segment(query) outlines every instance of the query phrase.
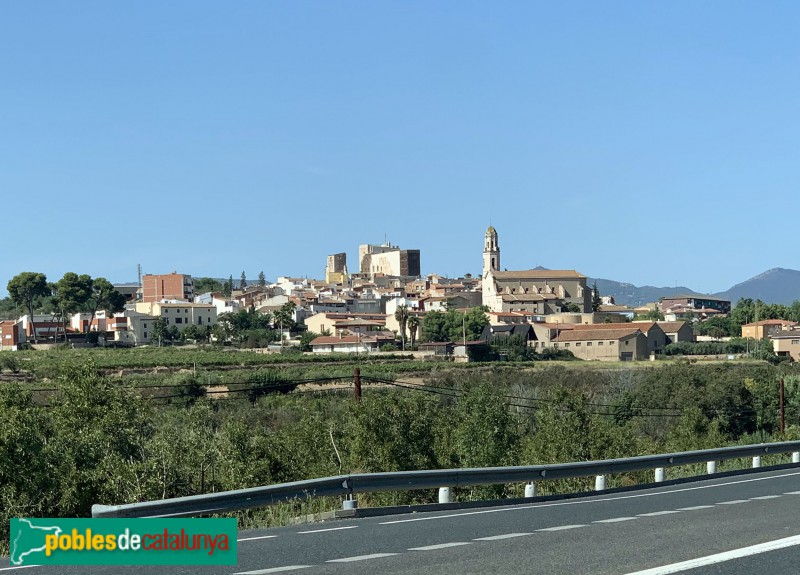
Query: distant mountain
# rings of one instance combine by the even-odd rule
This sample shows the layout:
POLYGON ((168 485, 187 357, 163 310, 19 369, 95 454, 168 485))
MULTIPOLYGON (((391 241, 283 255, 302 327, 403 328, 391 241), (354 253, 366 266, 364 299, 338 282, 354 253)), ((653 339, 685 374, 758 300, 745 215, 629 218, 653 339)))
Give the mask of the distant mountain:
MULTIPOLYGON (((774 268, 736 285, 725 291, 713 294, 716 297, 729 300, 734 304, 741 298, 760 299, 765 302, 788 305, 796 300, 800 300, 800 271, 796 270, 780 268, 774 268)), ((684 286, 672 287, 637 286, 629 283, 619 282, 613 280, 588 278, 587 283, 591 286, 596 280, 599 292, 603 296, 613 296, 617 304, 635 307, 651 302, 657 301, 662 297, 678 294, 690 294, 703 295, 684 286)))
POLYGON ((696 294, 698 293, 684 286, 674 287, 636 286, 632 284, 605 279, 597 278, 598 279, 589 278, 586 283, 591 287, 596 280, 598 290, 601 296, 613 296, 616 304, 621 305, 626 305, 632 307, 638 307, 651 302, 656 302, 662 297, 678 294, 696 294))
POLYGON ((760 299, 765 302, 789 305, 796 300, 800 300, 800 271, 791 269, 773 268, 734 286, 727 290, 713 295, 732 301, 734 305, 741 298, 760 299))

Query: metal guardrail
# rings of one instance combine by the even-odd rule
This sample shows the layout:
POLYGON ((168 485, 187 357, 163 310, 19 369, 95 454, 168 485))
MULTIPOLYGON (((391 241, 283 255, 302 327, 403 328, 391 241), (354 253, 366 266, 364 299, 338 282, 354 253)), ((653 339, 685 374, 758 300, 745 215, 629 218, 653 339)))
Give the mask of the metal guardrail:
MULTIPOLYGON (((354 474, 337 476, 231 491, 121 505, 92 505, 92 517, 181 517, 223 513, 264 506, 284 501, 323 496, 350 496, 357 493, 416 490, 437 488, 503 484, 524 482, 530 484, 536 481, 586 477, 647 470, 662 470, 668 467, 749 457, 757 458, 769 454, 793 453, 793 463, 800 463, 800 441, 742 446, 596 461, 528 466, 431 470, 354 474)), ((716 467, 709 466, 709 472, 716 467)))

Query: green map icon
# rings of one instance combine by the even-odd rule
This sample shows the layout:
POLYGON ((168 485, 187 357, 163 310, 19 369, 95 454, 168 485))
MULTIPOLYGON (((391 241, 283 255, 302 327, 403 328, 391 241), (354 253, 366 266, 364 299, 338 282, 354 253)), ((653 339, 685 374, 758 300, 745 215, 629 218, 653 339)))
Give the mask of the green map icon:
POLYGON ((45 557, 45 535, 59 535, 63 532, 60 527, 46 524, 49 520, 11 519, 10 562, 14 566, 27 565, 33 565, 37 563, 37 558, 45 557))

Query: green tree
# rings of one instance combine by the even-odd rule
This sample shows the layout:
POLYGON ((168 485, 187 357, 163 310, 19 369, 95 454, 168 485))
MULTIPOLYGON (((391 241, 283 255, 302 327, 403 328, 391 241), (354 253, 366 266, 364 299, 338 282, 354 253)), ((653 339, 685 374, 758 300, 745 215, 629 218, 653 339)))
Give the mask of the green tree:
POLYGON ((10 297, 15 304, 23 307, 27 310, 30 317, 34 343, 38 342, 34 320, 34 310, 37 306, 41 305, 42 299, 50 295, 51 290, 46 278, 45 274, 34 272, 22 272, 10 280, 7 285, 7 289, 10 297))
POLYGON ((243 290, 247 287, 247 283, 245 271, 242 271, 240 279, 240 283, 239 287, 242 291, 243 290))
POLYGON ((155 318, 151 332, 151 337, 152 341, 157 341, 159 346, 160 347, 166 335, 168 325, 165 319, 161 317, 155 318))
POLYGON ((200 294, 210 292, 224 292, 224 284, 218 280, 208 277, 194 278, 194 286, 195 292, 200 294))
POLYGON ((299 342, 299 347, 300 351, 304 352, 308 352, 312 351, 310 344, 313 340, 320 336, 320 334, 310 331, 305 331, 300 335, 299 342))
POLYGON ((86 301, 86 309, 90 316, 90 321, 94 317, 98 310, 104 310, 109 316, 124 310, 125 302, 125 297, 118 291, 114 287, 106 278, 99 277, 92 280, 89 296, 86 301))
POLYGON ((421 328, 421 340, 427 342, 441 342, 448 341, 449 337, 446 327, 446 320, 444 312, 436 311, 429 311, 424 317, 421 328))
POLYGON ((234 290, 234 281, 232 275, 230 275, 230 276, 227 283, 227 294, 228 296, 232 295, 232 294, 234 290))
POLYGON ((73 272, 68 272, 52 286, 52 291, 53 295, 52 300, 54 306, 58 311, 64 326, 64 334, 66 339, 66 328, 67 318, 71 315, 86 309, 88 303, 92 295, 93 280, 89 275, 85 274, 79 275, 73 272))
POLYGON ((420 325, 420 320, 418 315, 410 315, 408 318, 407 323, 410 334, 411 346, 413 350, 416 344, 417 335, 420 325))
POLYGON ((279 328, 282 330, 280 338, 283 339, 283 330, 296 331, 296 324, 294 320, 294 313, 296 309, 296 305, 294 301, 289 301, 281 306, 273 315, 273 327, 279 328))
POLYGON ((404 305, 397 306, 394 316, 399 324, 401 338, 403 350, 405 350, 406 333, 406 329, 409 316, 408 306, 404 305))
POLYGON ((599 293, 596 281, 592 284, 592 294, 591 303, 592 311, 595 312, 599 311, 602 304, 602 299, 599 293))
POLYGON ((264 271, 260 271, 258 277, 258 285, 262 288, 266 286, 266 277, 264 271))

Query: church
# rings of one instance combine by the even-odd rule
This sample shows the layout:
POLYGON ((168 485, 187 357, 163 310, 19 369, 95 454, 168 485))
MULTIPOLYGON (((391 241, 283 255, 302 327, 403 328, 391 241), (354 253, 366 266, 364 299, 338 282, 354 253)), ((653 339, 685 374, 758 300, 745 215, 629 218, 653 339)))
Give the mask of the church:
POLYGON ((500 270, 500 250, 497 231, 491 226, 486 230, 483 257, 482 290, 482 304, 495 312, 520 311, 543 315, 574 311, 584 313, 591 313, 591 289, 587 288, 585 276, 573 270, 557 270, 535 269, 516 271, 500 270))

